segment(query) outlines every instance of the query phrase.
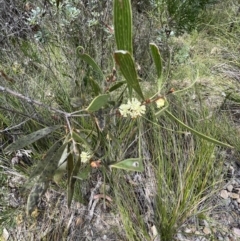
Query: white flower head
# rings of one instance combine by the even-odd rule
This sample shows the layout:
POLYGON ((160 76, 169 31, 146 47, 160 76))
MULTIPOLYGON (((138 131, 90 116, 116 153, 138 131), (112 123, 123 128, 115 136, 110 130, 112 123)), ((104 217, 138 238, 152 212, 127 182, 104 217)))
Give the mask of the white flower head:
POLYGON ((142 105, 143 106, 137 106, 139 107, 134 106, 134 108, 132 110, 131 114, 130 114, 132 118, 137 118, 139 116, 143 116, 141 115, 145 114, 146 110, 146 106, 142 105))
POLYGON ((127 104, 122 104, 119 108, 119 110, 121 114, 123 117, 127 117, 127 116, 129 113, 130 106, 127 104))
POLYGON ((84 151, 82 151, 80 155, 81 161, 82 163, 86 163, 91 157, 91 153, 84 151))
POLYGON ((119 108, 119 110, 121 114, 123 117, 127 117, 128 115, 132 118, 136 118, 144 114, 146 110, 146 106, 145 105, 141 105, 141 101, 140 103, 136 98, 131 99, 133 100, 128 100, 127 104, 122 104, 119 108))

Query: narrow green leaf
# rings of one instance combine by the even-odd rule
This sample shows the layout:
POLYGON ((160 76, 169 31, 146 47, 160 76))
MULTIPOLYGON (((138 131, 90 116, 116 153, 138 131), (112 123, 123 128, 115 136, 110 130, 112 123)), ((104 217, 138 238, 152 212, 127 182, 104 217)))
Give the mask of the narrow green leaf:
POLYGON ((126 81, 120 81, 116 83, 111 87, 109 88, 109 92, 111 92, 119 88, 123 85, 127 83, 126 81))
POLYGON ((131 55, 133 54, 132 41, 132 16, 131 1, 129 0, 114 0, 113 12, 114 20, 114 25, 115 39, 118 51, 119 50, 124 50, 128 51, 131 55))
POLYGON ((109 97, 110 97, 109 94, 102 94, 104 95, 100 95, 94 98, 90 104, 86 109, 87 111, 92 112, 96 111, 98 110, 106 104, 107 104, 109 97))
POLYGON ((72 175, 73 170, 74 166, 73 154, 71 153, 70 153, 67 159, 67 171, 68 185, 70 182, 70 178, 72 175))
POLYGON ((117 64, 120 68, 120 70, 125 78, 129 87, 135 90, 138 95, 144 100, 144 96, 141 89, 138 78, 133 59, 129 52, 125 51, 117 51, 114 53, 114 57, 117 64))
POLYGON ((176 117, 171 113, 169 111, 165 110, 166 114, 172 119, 178 123, 182 126, 187 129, 194 134, 195 134, 201 138, 206 140, 217 145, 218 145, 229 148, 234 148, 231 145, 221 142, 211 137, 205 135, 201 133, 186 125, 182 122, 176 117))
POLYGON ((67 203, 70 203, 69 205, 69 207, 71 203, 74 191, 74 189, 71 185, 73 172, 74 166, 74 160, 73 155, 74 154, 70 153, 67 160, 67 203))
POLYGON ((158 90, 161 90, 162 86, 162 61, 159 50, 156 44, 152 43, 150 43, 150 48, 154 63, 157 71, 158 83, 158 90))
POLYGON ((102 81, 103 79, 104 81, 104 75, 101 69, 97 64, 88 54, 82 53, 83 54, 79 53, 82 49, 83 51, 83 47, 82 46, 78 46, 80 47, 77 47, 77 52, 79 57, 92 67, 94 71, 96 71, 100 76, 102 81))
POLYGON ((75 156, 75 164, 70 178, 70 182, 68 186, 68 191, 67 202, 68 208, 70 208, 74 192, 74 189, 75 183, 77 179, 77 178, 74 177, 77 176, 80 169, 81 164, 81 160, 80 155, 79 156, 75 156))
POLYGON ((24 148, 24 147, 29 145, 33 143, 54 131, 61 127, 60 125, 57 126, 47 127, 32 133, 28 135, 18 139, 18 140, 6 147, 4 151, 7 152, 11 152, 24 148))
POLYGON ((144 169, 142 159, 138 158, 130 158, 110 165, 110 168, 116 168, 123 169, 129 171, 135 171, 140 172, 144 171, 144 169))

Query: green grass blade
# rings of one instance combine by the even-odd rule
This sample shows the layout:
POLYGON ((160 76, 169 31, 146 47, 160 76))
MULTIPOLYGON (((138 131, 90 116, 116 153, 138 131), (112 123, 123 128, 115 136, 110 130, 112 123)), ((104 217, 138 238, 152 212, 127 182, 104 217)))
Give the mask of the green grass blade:
POLYGON ((120 68, 120 70, 125 78, 129 87, 135 90, 138 95, 144 100, 144 96, 140 87, 138 78, 133 59, 129 52, 125 51, 117 51, 114 53, 114 57, 116 62, 120 68))
POLYGON ((218 145, 229 148, 234 148, 231 145, 221 142, 211 137, 205 135, 201 133, 186 125, 182 122, 176 117, 168 111, 166 110, 165 109, 165 113, 172 119, 178 123, 182 126, 187 129, 194 134, 195 134, 201 138, 213 143, 217 145, 218 145))
POLYGON ((131 1, 129 0, 114 0, 114 10, 113 8, 114 23, 115 39, 118 51, 119 50, 124 50, 128 51, 131 55, 133 54, 132 39, 132 16, 131 1))

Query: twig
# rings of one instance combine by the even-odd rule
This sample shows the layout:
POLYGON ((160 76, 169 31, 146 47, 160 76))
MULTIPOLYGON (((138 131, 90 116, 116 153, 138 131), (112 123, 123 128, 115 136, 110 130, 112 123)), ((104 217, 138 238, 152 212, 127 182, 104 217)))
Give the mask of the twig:
POLYGON ((28 102, 29 103, 35 104, 39 106, 41 106, 48 109, 48 110, 56 112, 62 114, 66 116, 70 116, 71 114, 68 113, 54 108, 44 104, 38 101, 25 96, 17 92, 11 90, 5 87, 1 86, 0 87, 0 92, 6 92, 11 95, 12 95, 20 99, 22 99, 28 102))
MULTIPOLYGON (((0 86, 0 92, 5 92, 16 97, 20 99, 22 99, 29 103, 37 105, 45 108, 50 111, 58 113, 65 116, 65 118, 74 117, 77 112, 70 113, 54 108, 47 105, 39 101, 35 100, 23 95, 20 93, 14 91, 2 86, 0 86)), ((84 114, 82 115, 76 115, 79 116, 91 116, 88 114, 84 114)), ((0 107, 1 108, 5 109, 4 107, 0 107)))
POLYGON ((38 119, 29 115, 26 114, 19 111, 6 108, 2 106, 0 106, 0 109, 6 110, 6 111, 19 114, 20 115, 26 117, 30 119, 37 120, 38 122, 38 119))
POLYGON ((0 133, 6 132, 7 131, 17 128, 24 124, 32 118, 29 118, 24 121, 14 126, 3 129, 5 130, 0 130, 0 133))

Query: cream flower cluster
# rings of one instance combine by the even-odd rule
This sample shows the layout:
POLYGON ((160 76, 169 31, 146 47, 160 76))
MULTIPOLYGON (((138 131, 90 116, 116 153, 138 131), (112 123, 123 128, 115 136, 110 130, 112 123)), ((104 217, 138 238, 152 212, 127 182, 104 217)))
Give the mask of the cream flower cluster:
POLYGON ((162 107, 165 105, 165 101, 164 98, 159 98, 156 102, 157 108, 161 108, 162 107))
POLYGON ((132 98, 132 100, 128 100, 127 104, 124 104, 120 105, 119 110, 121 114, 123 117, 127 117, 130 116, 132 118, 137 118, 137 117, 142 115, 145 114, 146 110, 146 106, 145 105, 141 105, 141 101, 140 103, 136 98, 132 98))
POLYGON ((83 163, 86 163, 91 157, 91 153, 84 151, 82 151, 80 155, 81 159, 82 164, 83 163))

